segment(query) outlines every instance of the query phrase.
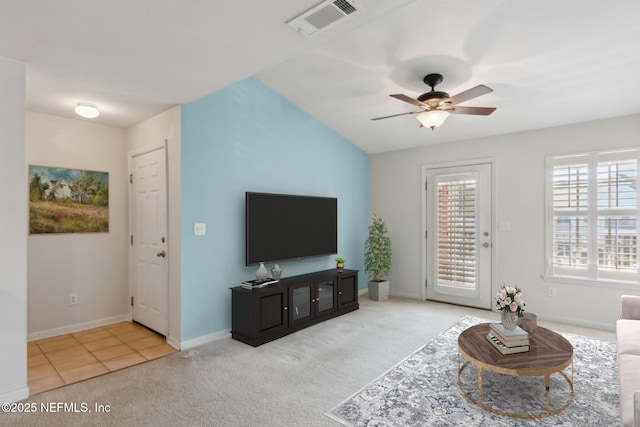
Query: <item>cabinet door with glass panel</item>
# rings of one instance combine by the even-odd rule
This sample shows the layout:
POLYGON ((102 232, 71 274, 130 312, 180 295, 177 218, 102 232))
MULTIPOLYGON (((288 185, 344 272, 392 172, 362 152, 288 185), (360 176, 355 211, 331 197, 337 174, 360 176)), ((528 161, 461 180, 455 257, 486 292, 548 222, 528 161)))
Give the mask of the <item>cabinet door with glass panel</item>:
POLYGON ((326 280, 322 281, 316 282, 316 298, 317 316, 320 316, 337 311, 337 303, 336 280, 326 280))
POLYGON ((302 282, 289 286, 289 300, 290 304, 289 311, 289 325, 291 326, 297 323, 301 323, 314 318, 315 316, 315 283, 311 281, 312 282, 302 282))
POLYGON ((337 311, 336 296, 337 296, 335 280, 319 280, 321 281, 299 283, 289 287, 289 293, 290 309, 289 313, 290 325, 294 325, 300 323, 337 311))

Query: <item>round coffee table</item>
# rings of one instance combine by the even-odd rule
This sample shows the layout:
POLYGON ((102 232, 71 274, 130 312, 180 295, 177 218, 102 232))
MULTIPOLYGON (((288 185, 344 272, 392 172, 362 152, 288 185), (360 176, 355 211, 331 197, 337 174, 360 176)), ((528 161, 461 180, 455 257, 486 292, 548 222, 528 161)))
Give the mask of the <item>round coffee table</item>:
POLYGON ((567 408, 573 400, 574 395, 573 376, 573 348, 570 342, 557 333, 539 326, 530 338, 530 348, 528 352, 504 355, 489 342, 486 336, 490 329, 490 323, 483 323, 471 327, 462 332, 458 339, 459 354, 467 360, 461 365, 459 357, 458 384, 463 394, 472 402, 482 408, 497 414, 519 418, 541 418, 557 414, 567 408), (487 405, 482 400, 482 378, 484 369, 501 374, 515 376, 544 376, 546 392, 546 411, 541 413, 521 414, 502 411, 487 405), (570 385, 571 393, 567 401, 561 407, 551 410, 550 405, 550 375, 556 372, 560 373, 570 385), (477 399, 472 396, 464 387, 461 380, 461 373, 470 362, 478 369, 477 388, 477 399), (572 366, 570 378, 563 370, 570 365, 572 366))

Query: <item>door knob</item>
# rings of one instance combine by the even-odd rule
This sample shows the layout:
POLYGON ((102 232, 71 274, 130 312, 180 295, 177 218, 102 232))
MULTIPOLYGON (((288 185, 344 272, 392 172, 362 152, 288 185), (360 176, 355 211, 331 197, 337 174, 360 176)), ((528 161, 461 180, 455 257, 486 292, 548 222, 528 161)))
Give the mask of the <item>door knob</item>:
POLYGON ((488 242, 487 244, 486 241, 483 245, 483 247, 487 248, 488 247, 490 246, 488 242))
POLYGON ((163 251, 157 253, 158 258, 159 257, 163 257, 163 259, 166 255, 166 253, 163 249, 163 251))

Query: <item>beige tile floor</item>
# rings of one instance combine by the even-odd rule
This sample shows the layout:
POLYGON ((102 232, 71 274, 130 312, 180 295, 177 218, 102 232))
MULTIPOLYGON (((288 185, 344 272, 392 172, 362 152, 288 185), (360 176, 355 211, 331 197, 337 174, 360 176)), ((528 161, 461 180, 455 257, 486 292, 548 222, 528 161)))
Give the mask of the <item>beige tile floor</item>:
POLYGON ((106 326, 40 340, 29 342, 27 346, 28 360, 28 384, 31 395, 39 393, 121 369, 176 352, 176 349, 167 344, 164 337, 138 324, 129 322, 122 322, 106 326))

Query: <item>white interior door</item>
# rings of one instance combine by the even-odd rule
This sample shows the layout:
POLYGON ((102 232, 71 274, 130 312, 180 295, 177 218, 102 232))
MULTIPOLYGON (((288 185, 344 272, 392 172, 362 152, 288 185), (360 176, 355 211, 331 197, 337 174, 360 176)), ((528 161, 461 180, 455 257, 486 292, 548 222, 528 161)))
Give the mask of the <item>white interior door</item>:
POLYGON ((134 320, 164 335, 168 334, 168 284, 167 219, 166 150, 164 147, 131 157, 131 183, 132 191, 130 192, 132 232, 131 240, 132 248, 132 316, 134 320))
POLYGON ((471 165, 424 169, 423 176, 426 180, 426 193, 424 211, 426 228, 425 233, 426 242, 425 277, 427 299, 482 308, 491 308, 492 248, 492 165, 488 163, 471 165))

